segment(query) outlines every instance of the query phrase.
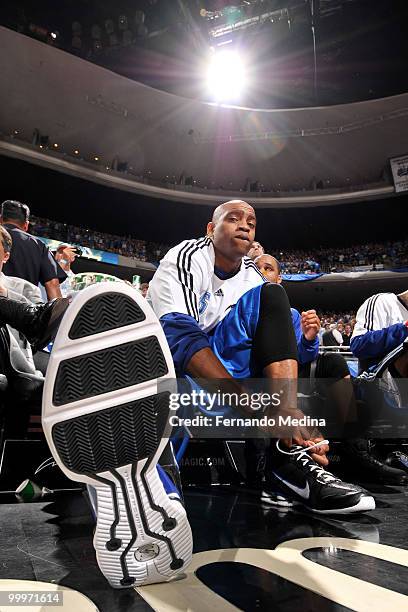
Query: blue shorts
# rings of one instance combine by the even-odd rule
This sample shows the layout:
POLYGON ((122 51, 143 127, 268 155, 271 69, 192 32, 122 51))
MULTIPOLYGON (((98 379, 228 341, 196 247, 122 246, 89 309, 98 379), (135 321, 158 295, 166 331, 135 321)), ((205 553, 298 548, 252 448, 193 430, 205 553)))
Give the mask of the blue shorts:
MULTIPOLYGON (((210 346, 213 352, 222 363, 231 376, 238 379, 245 379, 261 374, 257 372, 251 356, 252 342, 257 326, 259 317, 261 289, 264 285, 259 285, 245 293, 231 309, 227 315, 217 325, 209 336, 210 346)), ((233 408, 219 405, 214 407, 209 414, 204 406, 199 407, 201 411, 212 416, 222 415, 226 416, 235 414, 233 408)), ((193 389, 200 391, 202 387, 193 379, 187 375, 185 377, 193 389)))
POLYGON ((263 285, 259 285, 245 293, 230 310, 223 320, 219 322, 209 337, 211 349, 227 370, 235 378, 245 379, 259 374, 251 357, 252 341, 254 337, 258 323, 260 307, 260 298, 263 285))

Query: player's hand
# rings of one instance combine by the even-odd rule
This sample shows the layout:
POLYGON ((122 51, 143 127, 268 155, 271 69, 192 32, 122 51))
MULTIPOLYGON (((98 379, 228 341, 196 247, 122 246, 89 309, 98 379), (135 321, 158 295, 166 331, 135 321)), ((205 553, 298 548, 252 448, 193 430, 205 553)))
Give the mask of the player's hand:
MULTIPOLYGON (((323 445, 316 448, 310 452, 310 456, 319 464, 325 467, 330 463, 326 455, 329 450, 329 445, 323 445)), ((317 437, 310 440, 306 441, 305 445, 306 449, 307 447, 322 441, 324 439, 321 437, 317 437)))
POLYGON ((69 262, 69 263, 73 263, 77 255, 74 249, 75 248, 67 247, 66 248, 62 250, 63 256, 63 258, 69 262))
MULTIPOLYGON (((306 440, 301 436, 294 435, 292 438, 286 438, 282 439, 283 444, 290 448, 291 446, 295 444, 299 446, 302 446, 306 449, 311 446, 323 440, 322 437, 313 438, 306 440)), ((323 467, 325 467, 330 463, 326 455, 329 449, 329 445, 323 445, 316 448, 310 452, 310 455, 314 461, 323 467)))
POLYGON ((319 317, 317 315, 315 310, 309 310, 301 313, 301 326, 302 332, 305 338, 309 341, 313 341, 317 336, 319 332, 321 325, 319 317))

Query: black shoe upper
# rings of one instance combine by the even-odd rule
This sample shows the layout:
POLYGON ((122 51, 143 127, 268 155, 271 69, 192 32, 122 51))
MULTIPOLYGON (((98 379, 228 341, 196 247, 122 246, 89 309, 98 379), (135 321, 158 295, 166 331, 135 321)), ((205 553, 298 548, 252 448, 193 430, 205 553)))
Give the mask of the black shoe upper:
POLYGON ((394 451, 388 455, 385 462, 387 466, 401 470, 408 473, 408 455, 400 451, 394 451))
POLYGON ((8 298, 0 297, 0 323, 9 325, 25 335, 27 339, 32 346, 34 351, 47 345, 55 335, 63 315, 68 307, 69 303, 68 299, 64 298, 57 298, 47 303, 36 305, 27 304, 8 298))
POLYGON ((363 497, 371 496, 368 492, 358 486, 344 482, 315 462, 305 449, 299 446, 294 446, 290 448, 291 456, 287 455, 284 460, 281 460, 280 465, 272 470, 272 476, 279 488, 287 495, 312 509, 319 510, 342 510, 356 506, 363 497))
POLYGON ((44 347, 53 339, 64 314, 70 302, 65 298, 57 298, 49 302, 36 306, 27 306, 27 311, 25 315, 26 322, 25 329, 21 330, 27 338, 32 346, 34 351, 44 347))
POLYGON ((353 440, 345 443, 343 450, 344 465, 351 472, 366 482, 373 482, 387 484, 404 484, 408 483, 408 477, 397 461, 391 461, 389 465, 385 463, 372 454, 367 441, 353 440))

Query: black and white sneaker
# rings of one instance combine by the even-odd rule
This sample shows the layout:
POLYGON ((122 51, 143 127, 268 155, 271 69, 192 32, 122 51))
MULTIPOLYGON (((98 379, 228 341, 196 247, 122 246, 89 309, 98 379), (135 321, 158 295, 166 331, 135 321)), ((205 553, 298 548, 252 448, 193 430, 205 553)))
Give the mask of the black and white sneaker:
POLYGON ((404 470, 402 461, 394 457, 389 461, 384 462, 374 455, 370 444, 368 440, 360 438, 361 439, 350 439, 343 442, 342 447, 342 467, 347 474, 351 473, 357 477, 361 482, 368 483, 380 483, 388 485, 408 485, 408 470, 404 470))
POLYGON ((327 471, 313 460, 303 446, 292 446, 289 450, 288 454, 282 455, 277 444, 276 457, 276 467, 273 467, 269 476, 271 482, 282 492, 283 496, 296 503, 300 503, 311 511, 321 514, 347 514, 375 509, 375 500, 368 492, 358 486, 344 482, 327 471))
POLYGON ((173 390, 175 375, 172 357, 159 321, 145 299, 133 288, 123 283, 99 283, 81 291, 69 307, 59 328, 51 354, 44 387, 43 402, 43 428, 54 459, 69 479, 91 485, 96 491, 97 522, 94 537, 94 544, 99 568, 113 587, 122 588, 167 581, 183 570, 189 564, 192 554, 192 538, 184 507, 180 500, 161 478, 157 463, 168 441, 169 394, 173 390))

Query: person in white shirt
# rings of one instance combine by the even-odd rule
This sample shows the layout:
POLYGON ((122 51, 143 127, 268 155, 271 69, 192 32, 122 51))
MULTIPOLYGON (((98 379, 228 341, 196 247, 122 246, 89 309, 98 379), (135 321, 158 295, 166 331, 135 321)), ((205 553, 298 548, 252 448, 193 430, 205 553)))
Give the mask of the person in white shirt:
MULTIPOLYGON (((42 372, 36 369, 33 358, 32 348, 25 336, 20 333, 21 328, 17 329, 11 324, 13 317, 11 316, 4 323, 4 328, 2 332, 5 342, 3 361, 3 367, 9 380, 18 396, 27 397, 41 387, 44 379, 42 372)), ((10 234, 4 226, 0 225, 0 296, 13 302, 17 302, 31 306, 43 305, 40 288, 21 278, 8 276, 3 273, 3 265, 8 261, 12 247, 12 239, 10 234)), ((6 306, 5 302, 1 303, 6 306)))
POLYGON ((392 369, 404 378, 408 377, 408 351, 404 350, 407 346, 406 341, 408 337, 408 290, 400 294, 390 293, 382 293, 376 294, 367 299, 360 307, 357 313, 356 322, 351 339, 350 346, 353 353, 359 360, 361 370, 370 370, 374 372, 380 365, 383 360, 394 361, 392 369))
MULTIPOLYGON (((370 394, 368 402, 374 408, 377 402, 383 402, 387 395, 387 388, 390 392, 386 403, 398 409, 407 404, 406 389, 403 383, 399 385, 399 378, 408 378, 408 290, 399 294, 391 293, 382 293, 376 294, 367 299, 359 308, 350 344, 351 351, 359 361, 360 376, 361 380, 382 377, 379 393, 375 398, 376 386, 370 385, 367 390, 370 394)), ((400 451, 395 451, 388 456, 386 460, 388 470, 400 473, 395 475, 394 484, 407 483, 408 469, 408 456, 400 451), (405 480, 401 474, 405 474, 405 480)))
MULTIPOLYGON (((286 293, 280 285, 267 282, 252 260, 247 257, 255 238, 256 216, 253 207, 244 201, 232 200, 217 207, 207 227, 207 234, 203 238, 184 241, 170 250, 162 260, 149 286, 147 298, 163 327, 173 358, 177 375, 217 382, 222 387, 240 398, 245 392, 240 380, 255 377, 267 378, 272 389, 274 381, 285 389, 280 409, 292 415, 299 414, 296 408, 297 350, 289 303, 286 293)), ((276 456, 274 476, 281 487, 295 496, 297 501, 317 512, 351 512, 375 508, 374 499, 364 490, 342 482, 324 470, 320 465, 327 465, 327 444, 312 440, 308 430, 291 431, 292 437, 283 441, 276 440, 276 456)), ((239 401, 229 407, 253 417, 253 412, 239 401)))

